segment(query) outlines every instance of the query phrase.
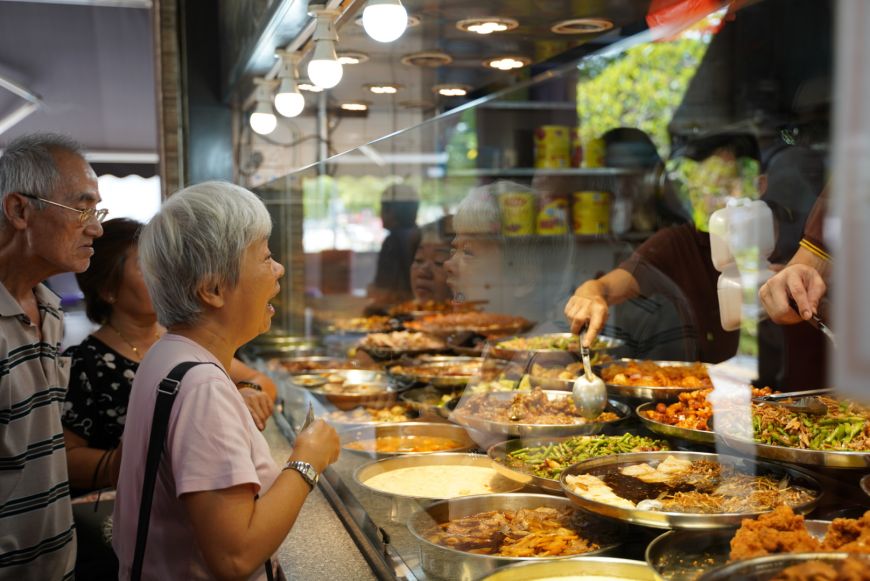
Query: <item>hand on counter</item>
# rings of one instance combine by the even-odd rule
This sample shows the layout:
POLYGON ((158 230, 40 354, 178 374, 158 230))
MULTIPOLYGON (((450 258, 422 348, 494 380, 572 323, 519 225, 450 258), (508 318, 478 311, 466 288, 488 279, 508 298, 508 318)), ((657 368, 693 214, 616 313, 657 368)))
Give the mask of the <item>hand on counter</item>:
POLYGON ((817 270, 810 266, 802 264, 791 264, 769 279, 759 290, 759 296, 761 303, 773 322, 780 324, 793 324, 810 319, 818 310, 820 300, 825 294, 827 290, 826 284, 817 270), (795 311, 789 303, 790 298, 794 300, 799 312, 795 311))
POLYGON ((310 463, 320 474, 328 466, 338 459, 340 451, 340 441, 336 431, 322 419, 318 419, 297 436, 293 452, 289 460, 299 460, 310 463))
POLYGON ((255 424, 260 431, 264 430, 267 422, 272 413, 273 405, 272 400, 266 392, 260 391, 253 388, 244 387, 239 390, 250 412, 255 424))

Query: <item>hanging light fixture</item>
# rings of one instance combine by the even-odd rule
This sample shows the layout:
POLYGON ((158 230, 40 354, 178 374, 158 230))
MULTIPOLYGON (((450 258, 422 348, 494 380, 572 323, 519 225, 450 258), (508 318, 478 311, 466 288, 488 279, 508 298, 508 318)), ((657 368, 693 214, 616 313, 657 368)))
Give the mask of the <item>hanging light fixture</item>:
POLYGON ((379 42, 388 43, 398 39, 404 32, 408 24, 408 17, 407 12, 400 0, 368 0, 363 10, 362 22, 366 33, 373 39, 379 42))
POLYGON ((305 100, 303 95, 299 91, 297 85, 297 74, 296 67, 299 57, 296 53, 284 51, 277 51, 276 53, 282 61, 281 68, 277 76, 280 80, 280 84, 274 101, 276 110, 283 116, 290 118, 300 115, 305 105, 305 100))
POLYGON ((316 19, 316 26, 314 34, 314 49, 312 57, 307 66, 308 76, 313 83, 325 89, 335 87, 340 82, 343 72, 343 68, 337 57, 336 50, 336 44, 338 37, 335 27, 335 21, 339 12, 321 7, 312 7, 309 14, 316 19))
POLYGON ((256 93, 256 104, 254 112, 251 115, 249 121, 251 127, 257 134, 266 135, 272 133, 277 126, 277 119, 272 111, 271 98, 271 90, 274 83, 263 78, 257 78, 253 80, 257 86, 256 93))

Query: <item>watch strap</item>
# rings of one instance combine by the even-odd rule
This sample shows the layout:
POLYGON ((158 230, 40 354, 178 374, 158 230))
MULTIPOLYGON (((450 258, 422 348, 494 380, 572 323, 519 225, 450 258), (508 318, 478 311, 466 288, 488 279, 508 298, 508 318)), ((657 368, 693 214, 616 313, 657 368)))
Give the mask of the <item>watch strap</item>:
POLYGON ((295 460, 291 460, 286 463, 283 470, 291 469, 299 473, 308 485, 313 489, 316 485, 319 479, 319 475, 312 465, 306 462, 295 460))

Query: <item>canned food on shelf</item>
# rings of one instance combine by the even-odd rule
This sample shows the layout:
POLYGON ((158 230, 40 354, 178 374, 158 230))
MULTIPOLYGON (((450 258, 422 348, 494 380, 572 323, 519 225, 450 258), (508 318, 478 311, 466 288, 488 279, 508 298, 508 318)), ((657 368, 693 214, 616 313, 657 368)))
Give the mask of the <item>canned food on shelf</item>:
POLYGON ((502 221, 502 234, 506 236, 518 236, 531 235, 535 233, 535 195, 530 192, 504 192, 499 195, 499 203, 502 221))
POLYGON ((560 235, 567 234, 569 229, 569 203, 567 194, 541 193, 539 199, 539 206, 536 223, 536 230, 538 235, 560 235))
POLYGON ((570 166, 570 134, 568 126, 558 125, 545 125, 537 128, 534 137, 535 168, 566 168, 570 166))
POLYGON ((592 138, 585 146, 583 150, 583 159, 585 167, 594 168, 603 167, 605 158, 606 144, 602 138, 592 138))
POLYGON ((580 168, 583 164, 583 154, 582 139, 579 127, 572 127, 570 134, 570 165, 574 168, 580 168))
POLYGON ((609 192, 595 191, 579 191, 573 193, 572 217, 573 221, 573 233, 580 235, 591 235, 606 234, 610 232, 611 196, 609 192))

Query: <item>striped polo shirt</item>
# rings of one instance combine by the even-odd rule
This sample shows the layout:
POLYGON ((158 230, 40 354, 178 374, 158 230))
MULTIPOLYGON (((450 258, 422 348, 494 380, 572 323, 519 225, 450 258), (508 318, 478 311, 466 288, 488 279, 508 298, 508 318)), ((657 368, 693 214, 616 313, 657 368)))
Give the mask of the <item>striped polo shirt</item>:
POLYGON ((36 328, 4 286, 0 283, 0 579, 33 579, 56 580, 73 579, 76 549, 61 417, 69 375, 69 359, 59 355, 64 322, 59 298, 41 283, 35 290, 41 321, 41 339, 36 328))

